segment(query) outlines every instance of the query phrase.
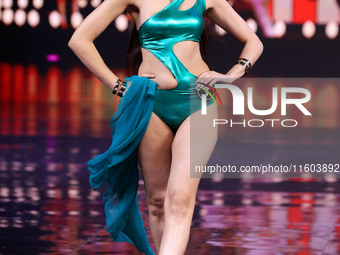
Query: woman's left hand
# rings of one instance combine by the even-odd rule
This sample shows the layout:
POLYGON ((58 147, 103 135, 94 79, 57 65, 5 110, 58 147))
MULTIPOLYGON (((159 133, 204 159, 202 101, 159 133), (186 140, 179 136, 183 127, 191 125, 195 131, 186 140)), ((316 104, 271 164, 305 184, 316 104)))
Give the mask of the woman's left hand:
POLYGON ((207 85, 212 86, 217 83, 222 83, 229 84, 231 83, 239 77, 232 77, 231 75, 227 74, 223 74, 213 71, 209 71, 202 73, 196 80, 197 85, 196 86, 196 90, 200 90, 198 89, 203 88, 207 85))

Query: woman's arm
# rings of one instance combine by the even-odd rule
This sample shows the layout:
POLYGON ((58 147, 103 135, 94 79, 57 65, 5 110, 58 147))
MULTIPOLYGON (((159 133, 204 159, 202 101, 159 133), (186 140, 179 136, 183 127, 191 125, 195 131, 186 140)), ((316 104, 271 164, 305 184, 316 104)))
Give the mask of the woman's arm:
POLYGON ((134 4, 132 0, 106 0, 86 17, 79 27, 76 30, 68 43, 68 45, 89 70, 102 81, 105 86, 112 90, 118 79, 118 77, 107 67, 96 48, 93 42, 106 28, 112 21, 124 11, 129 4, 134 4))
MULTIPOLYGON (((207 10, 205 15, 212 21, 221 27, 245 45, 239 57, 248 59, 251 63, 253 65, 262 53, 263 49, 263 45, 257 36, 250 28, 246 22, 239 16, 229 4, 226 0, 206 0, 207 10)), ((245 74, 245 69, 242 65, 236 64, 223 76, 227 76, 225 77, 239 78, 245 74)), ((202 78, 205 77, 207 78, 214 74, 207 76, 203 74, 202 78)), ((215 76, 218 73, 214 72, 215 76)))

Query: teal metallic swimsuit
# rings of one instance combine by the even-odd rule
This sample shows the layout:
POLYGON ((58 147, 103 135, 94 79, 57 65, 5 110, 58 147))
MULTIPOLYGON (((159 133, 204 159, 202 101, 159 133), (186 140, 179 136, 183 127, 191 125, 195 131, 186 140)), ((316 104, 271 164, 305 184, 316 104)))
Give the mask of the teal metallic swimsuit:
MULTIPOLYGON (((158 89, 156 93, 155 104, 153 112, 158 116, 174 130, 177 130, 184 119, 194 112, 201 108, 201 100, 197 95, 195 89, 195 81, 197 77, 189 72, 186 67, 182 64, 173 51, 173 48, 176 43, 183 41, 193 41, 200 42, 201 37, 204 27, 204 21, 203 16, 206 10, 205 0, 197 0, 193 6, 185 10, 178 9, 184 0, 173 0, 170 4, 146 20, 140 27, 138 31, 141 47, 146 49, 159 59, 172 73, 177 81, 177 85, 174 89, 168 90, 158 89)), ((209 100, 206 105, 213 103, 213 100, 209 100)))
MULTIPOLYGON (((138 204, 138 185, 139 181, 138 170, 138 146, 144 135, 153 112, 157 115, 173 129, 176 131, 185 118, 195 111, 199 110, 202 102, 196 93, 194 81, 197 77, 190 73, 178 59, 173 52, 173 46, 178 42, 188 40, 199 42, 203 27, 203 15, 205 11, 205 0, 199 0, 189 9, 182 11, 177 9, 184 0, 174 0, 170 4, 143 23, 139 30, 141 46, 155 55, 174 74, 178 84, 174 89, 168 90, 157 89, 158 84, 150 79, 134 75, 126 78, 127 86, 125 95, 119 99, 118 109, 111 118, 110 126, 112 137, 112 144, 108 150, 87 162, 90 173, 89 181, 92 189, 97 190, 106 185, 103 197, 106 219, 106 229, 114 240, 118 242, 124 241, 134 244, 138 250, 148 255, 154 255, 148 241, 138 204)), ((209 100, 206 105, 211 104, 213 100, 209 100)))

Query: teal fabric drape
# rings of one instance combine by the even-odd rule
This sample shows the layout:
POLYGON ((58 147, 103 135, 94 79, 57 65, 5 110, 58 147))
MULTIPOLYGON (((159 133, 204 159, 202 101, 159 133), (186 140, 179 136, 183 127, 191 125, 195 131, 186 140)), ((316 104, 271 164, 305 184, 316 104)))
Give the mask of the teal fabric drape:
POLYGON ((105 204, 106 224, 106 229, 115 241, 119 242, 124 241, 134 244, 138 250, 148 255, 155 255, 149 245, 141 215, 139 210, 137 193, 138 185, 138 180, 137 147, 141 140, 146 130, 150 120, 155 100, 155 95, 157 88, 157 83, 145 77, 141 77, 134 75, 125 79, 127 83, 127 88, 124 97, 120 97, 118 108, 112 117, 110 123, 112 138, 112 144, 108 150, 87 162, 90 173, 89 181, 92 188, 96 190, 107 184, 103 195, 103 199, 105 204))

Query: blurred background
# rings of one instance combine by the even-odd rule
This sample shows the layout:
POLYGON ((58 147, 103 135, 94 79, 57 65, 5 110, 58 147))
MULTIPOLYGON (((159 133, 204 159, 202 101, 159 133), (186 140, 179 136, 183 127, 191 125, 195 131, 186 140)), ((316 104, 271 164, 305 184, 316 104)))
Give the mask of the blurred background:
MULTIPOLYGON (((109 148, 111 141, 109 121, 117 106, 118 100, 94 75, 90 73, 67 46, 68 40, 85 17, 100 4, 102 0, 0 0, 0 235, 0 254, 139 254, 130 244, 112 242, 105 230, 105 222, 101 192, 90 190, 86 161, 109 148)), ((321 179, 310 177, 302 179, 203 179, 198 194, 188 254, 340 254, 340 202, 338 177, 334 176, 321 179)), ((340 6, 338 0, 235 0, 228 1, 258 35, 264 44, 264 53, 250 72, 250 77, 296 77, 330 78, 335 81, 340 77, 340 38, 339 34, 340 6)), ((225 141, 219 147, 224 154, 214 154, 221 159, 230 157, 235 161, 257 163, 268 161, 275 163, 289 162, 297 158, 325 160, 329 163, 339 163, 340 142, 339 131, 339 103, 340 89, 337 82, 330 82, 325 86, 308 87, 312 90, 312 111, 315 117, 312 122, 302 122, 298 129, 282 132, 282 128, 252 130, 231 129, 224 135, 225 141)), ((95 44, 105 62, 119 77, 125 78, 124 64, 129 34, 128 29, 131 18, 124 12, 95 40, 95 44)), ((230 35, 207 20, 211 32, 208 61, 210 68, 224 73, 235 64, 243 46, 230 35)), ((139 197, 142 214, 149 234, 143 182, 140 181, 139 197)), ((272 95, 260 89, 259 102, 271 103, 272 95)))

